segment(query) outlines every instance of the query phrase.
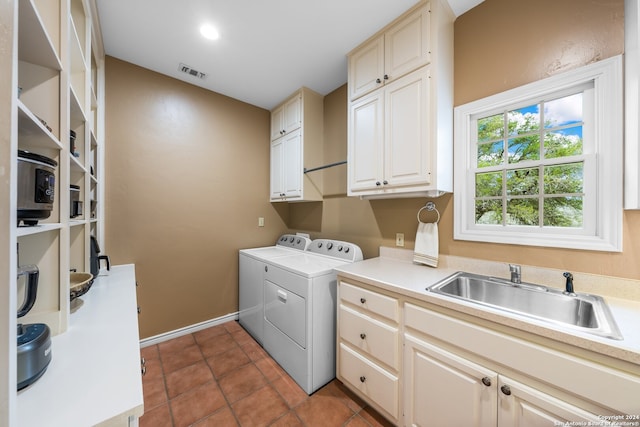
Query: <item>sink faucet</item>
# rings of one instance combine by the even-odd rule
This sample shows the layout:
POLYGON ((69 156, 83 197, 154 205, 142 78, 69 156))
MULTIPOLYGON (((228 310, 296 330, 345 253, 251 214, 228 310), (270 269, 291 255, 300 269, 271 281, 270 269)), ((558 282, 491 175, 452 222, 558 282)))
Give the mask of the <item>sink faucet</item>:
POLYGON ((566 279, 565 290, 564 294, 574 294, 573 277, 572 273, 568 272, 563 273, 563 275, 566 279))
POLYGON ((509 267, 511 275, 511 282, 515 284, 521 284, 521 265, 509 264, 509 267))

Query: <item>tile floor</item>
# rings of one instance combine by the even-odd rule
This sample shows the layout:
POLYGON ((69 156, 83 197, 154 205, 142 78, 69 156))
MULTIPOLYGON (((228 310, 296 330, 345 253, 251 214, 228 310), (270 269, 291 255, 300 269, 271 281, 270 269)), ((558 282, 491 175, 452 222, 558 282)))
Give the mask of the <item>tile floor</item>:
POLYGON ((392 425, 344 387, 338 380, 334 380, 309 397, 236 321, 232 321, 142 349, 142 355, 146 361, 146 374, 143 379, 145 413, 140 420, 140 427, 277 426, 318 426, 327 427, 338 426, 359 427, 392 425))

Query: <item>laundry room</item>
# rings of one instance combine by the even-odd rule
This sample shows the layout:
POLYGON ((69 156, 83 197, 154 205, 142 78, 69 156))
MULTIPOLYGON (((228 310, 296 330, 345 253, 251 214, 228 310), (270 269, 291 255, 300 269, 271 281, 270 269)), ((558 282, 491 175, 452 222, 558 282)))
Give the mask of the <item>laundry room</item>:
POLYGON ((138 426, 219 425, 428 425, 553 425, 557 422, 640 422, 640 263, 640 189, 637 111, 640 58, 637 2, 630 0, 583 1, 431 0, 375 1, 384 10, 358 25, 358 12, 336 1, 323 6, 277 1, 287 17, 264 26, 278 11, 248 2, 243 13, 218 1, 172 2, 85 0, 18 0, 0 6, 3 35, 0 70, 12 78, 0 84, 0 122, 2 193, 2 269, 10 286, 3 291, 5 319, 0 325, 7 348, 0 357, 0 425, 29 427, 47 418, 55 425, 107 425, 138 426), (115 396, 104 408, 91 404, 77 414, 65 395, 93 391, 102 399, 115 396), (220 29, 214 40, 189 35, 171 21, 172 14, 184 27, 208 20, 220 29), (40 188, 50 198, 30 206, 22 188, 40 188), (331 34, 306 35, 318 19, 331 34), (391 55, 418 55, 409 66, 391 55), (106 366, 102 373, 88 373, 92 363, 106 366), (419 39, 417 53, 404 47, 419 39), (455 404, 445 396, 465 396, 455 404), (599 388, 583 378, 598 378, 599 388))

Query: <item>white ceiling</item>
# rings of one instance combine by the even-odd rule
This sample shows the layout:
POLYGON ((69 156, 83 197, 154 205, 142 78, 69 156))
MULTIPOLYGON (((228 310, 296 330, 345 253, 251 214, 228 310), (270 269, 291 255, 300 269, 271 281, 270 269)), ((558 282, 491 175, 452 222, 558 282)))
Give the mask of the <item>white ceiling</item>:
MULTIPOLYGON (((271 109, 301 86, 306 86, 324 95, 334 90, 347 81, 346 54, 367 38, 415 4, 417 0, 143 0, 96 0, 106 54, 157 72, 266 109, 271 109), (218 27, 221 39, 214 41, 204 39, 199 32, 199 28, 204 22, 218 27), (181 62, 207 75, 204 80, 182 73, 179 69, 181 62)), ((484 0, 448 0, 457 17, 484 0)))

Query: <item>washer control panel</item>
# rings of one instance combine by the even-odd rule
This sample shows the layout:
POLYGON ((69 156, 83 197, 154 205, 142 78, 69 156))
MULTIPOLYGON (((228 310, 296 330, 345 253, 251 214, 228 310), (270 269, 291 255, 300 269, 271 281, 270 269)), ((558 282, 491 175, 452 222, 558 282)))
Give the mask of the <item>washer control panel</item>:
POLYGON ((326 239, 314 239, 311 243, 307 250, 309 252, 329 256, 350 262, 362 261, 363 257, 360 247, 352 243, 348 242, 326 239))
POLYGON ((309 238, 293 234, 284 234, 277 240, 276 245, 296 249, 303 250, 303 251, 308 249, 312 242, 309 238))

